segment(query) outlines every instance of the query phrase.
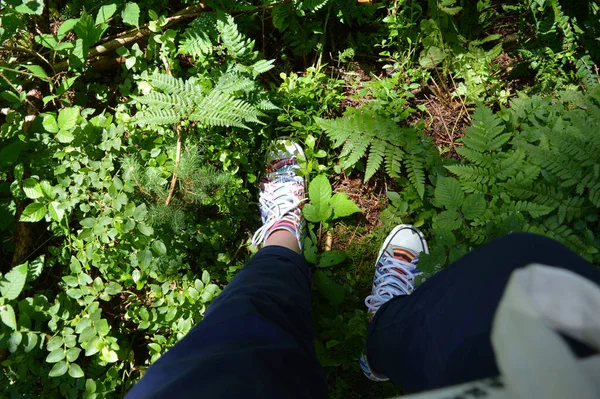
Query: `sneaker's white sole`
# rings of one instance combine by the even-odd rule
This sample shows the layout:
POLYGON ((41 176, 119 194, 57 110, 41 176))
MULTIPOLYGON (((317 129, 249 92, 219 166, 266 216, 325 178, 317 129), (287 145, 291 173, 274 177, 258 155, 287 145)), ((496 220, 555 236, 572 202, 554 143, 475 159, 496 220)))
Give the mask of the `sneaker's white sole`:
POLYGON ((423 245, 424 250, 423 251, 424 253, 429 254, 429 250, 427 242, 422 232, 417 228, 411 225, 406 224, 402 224, 397 226, 389 233, 384 242, 380 248, 375 265, 376 267, 380 258, 387 247, 395 235, 398 231, 406 228, 410 229, 416 232, 420 239, 423 245))

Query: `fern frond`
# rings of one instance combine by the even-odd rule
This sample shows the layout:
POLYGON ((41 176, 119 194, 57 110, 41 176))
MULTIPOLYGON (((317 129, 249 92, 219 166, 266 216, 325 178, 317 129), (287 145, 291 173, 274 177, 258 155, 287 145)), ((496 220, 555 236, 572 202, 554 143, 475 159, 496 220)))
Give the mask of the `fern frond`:
POLYGON ((253 69, 254 75, 255 77, 266 72, 274 68, 275 59, 270 59, 272 60, 260 60, 253 64, 251 67, 253 69))
POLYGON ((249 122, 262 123, 257 118, 263 114, 250 104, 240 99, 236 99, 228 94, 213 90, 210 94, 203 99, 198 105, 194 113, 188 117, 193 120, 209 126, 234 126, 249 129, 244 122, 249 122))
POLYGON ((369 150, 369 155, 365 172, 364 182, 368 181, 380 167, 383 161, 385 154, 386 145, 385 141, 376 139, 371 143, 369 150))
POLYGON ((407 171, 409 181, 412 183, 415 189, 421 198, 423 198, 425 189, 425 173, 423 159, 413 154, 408 154, 404 162, 404 165, 407 171))
POLYGON ((300 8, 304 10, 313 11, 317 11, 325 6, 329 1, 330 0, 303 0, 300 5, 300 8))
POLYGON ((143 110, 137 113, 134 119, 137 124, 141 126, 146 125, 163 125, 174 124, 180 122, 183 118, 181 113, 174 109, 152 109, 150 110, 143 110))
POLYGON ((399 177, 401 172, 401 163, 404 158, 405 152, 401 149, 395 148, 390 146, 386 148, 385 157, 385 169, 389 176, 395 178, 399 177))
POLYGON ((239 32, 232 16, 228 15, 223 19, 219 19, 216 24, 216 28, 220 35, 222 45, 227 51, 230 56, 235 59, 242 59, 246 61, 252 61, 257 57, 258 53, 253 51, 255 43, 254 40, 248 39, 242 34, 239 32))
POLYGON ((256 105, 255 103, 256 108, 262 111, 280 110, 278 109, 281 109, 267 99, 261 99, 256 105))
POLYGON ((144 96, 132 96, 132 98, 139 102, 139 103, 153 107, 172 107, 176 109, 188 109, 194 106, 194 101, 191 97, 178 94, 168 94, 162 93, 155 91, 153 91, 144 96))
POLYGON ((192 30, 188 29, 182 35, 183 40, 180 43, 178 52, 185 55, 189 55, 195 58, 202 58, 212 53, 213 49, 213 42, 207 33, 203 31, 192 30))
POLYGON ((186 89, 186 85, 184 80, 165 74, 155 73, 147 78, 148 83, 154 88, 158 90, 167 94, 181 93, 185 93, 186 89))
POLYGON ((224 93, 231 94, 238 92, 247 92, 255 87, 255 82, 247 77, 241 75, 241 74, 233 72, 224 74, 220 77, 214 89, 224 93))

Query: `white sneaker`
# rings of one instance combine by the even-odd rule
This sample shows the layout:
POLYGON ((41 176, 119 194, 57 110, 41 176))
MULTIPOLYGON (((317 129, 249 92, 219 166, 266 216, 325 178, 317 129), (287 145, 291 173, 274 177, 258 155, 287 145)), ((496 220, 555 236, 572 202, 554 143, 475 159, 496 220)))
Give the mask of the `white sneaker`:
MULTIPOLYGON (((369 312, 373 316, 382 305, 391 299, 399 295, 409 295, 415 290, 415 277, 423 273, 417 269, 417 266, 420 252, 429 253, 428 245, 422 233, 416 228, 410 225, 399 225, 390 232, 380 249, 375 268, 375 274, 371 294, 364 300, 369 312)), ((385 381, 389 379, 385 376, 375 373, 370 366, 367 358, 364 353, 359 360, 359 364, 364 374, 373 381, 385 381)))
POLYGON ((298 158, 304 158, 304 153, 300 146, 285 136, 274 141, 266 154, 265 167, 265 173, 260 179, 260 186, 259 203, 263 226, 256 231, 252 240, 252 245, 258 246, 264 243, 271 233, 278 230, 286 230, 295 235, 301 249, 302 240, 305 230, 305 222, 301 210, 302 205, 306 200, 305 178, 297 175, 297 170, 301 168, 298 163, 298 158))

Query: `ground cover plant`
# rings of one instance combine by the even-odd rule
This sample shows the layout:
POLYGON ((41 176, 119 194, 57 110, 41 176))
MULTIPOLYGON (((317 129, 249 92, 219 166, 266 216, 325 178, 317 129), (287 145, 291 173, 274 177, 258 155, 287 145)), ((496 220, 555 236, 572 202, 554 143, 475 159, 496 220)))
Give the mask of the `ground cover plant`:
POLYGON ((317 355, 327 374, 331 398, 376 397, 402 393, 390 384, 375 384, 362 377, 356 361, 365 347, 367 318, 362 301, 370 290, 376 254, 384 236, 397 223, 413 223, 427 235, 431 252, 419 262, 426 278, 479 245, 512 231, 530 231, 556 238, 595 264, 600 264, 600 6, 595 1, 523 0, 403 0, 392 2, 335 0, 129 1, 6 0, 0 10, 0 390, 8 397, 83 398, 121 398, 150 364, 200 322, 207 307, 256 250, 249 240, 259 224, 256 183, 266 145, 277 136, 290 136, 306 148, 301 171, 308 178, 310 203, 303 209, 310 228, 303 251, 313 270, 313 301, 317 355))

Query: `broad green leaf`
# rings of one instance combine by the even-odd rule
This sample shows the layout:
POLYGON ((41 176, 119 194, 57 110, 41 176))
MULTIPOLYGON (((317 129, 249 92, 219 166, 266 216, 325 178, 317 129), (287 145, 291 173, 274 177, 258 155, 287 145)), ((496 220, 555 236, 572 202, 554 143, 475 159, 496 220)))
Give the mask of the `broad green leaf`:
POLYGON ((206 270, 204 270, 202 274, 202 281, 204 285, 208 285, 210 282, 210 273, 206 270))
POLYGON ((332 214, 332 209, 329 204, 329 200, 331 197, 332 189, 327 177, 324 175, 319 175, 310 182, 309 189, 309 194, 311 203, 304 206, 303 210, 304 214, 308 221, 315 223, 328 220, 332 214))
POLYGON ((155 252, 160 256, 164 256, 167 254, 167 250, 165 245, 161 240, 157 240, 153 242, 152 247, 155 252))
POLYGON ((57 133, 59 130, 58 124, 55 117, 52 115, 45 115, 42 122, 43 126, 46 130, 47 131, 51 133, 57 133))
POLYGON ((19 157, 21 151, 22 143, 18 138, 11 140, 3 139, 2 147, 0 150, 0 168, 6 165, 13 165, 19 157))
POLYGON ((311 264, 316 264, 317 262, 317 248, 313 241, 310 237, 305 237, 303 244, 303 254, 307 262, 311 264))
POLYGON ((98 334, 96 334, 96 329, 92 326, 87 326, 81 333, 78 341, 81 343, 89 341, 94 337, 98 334))
POLYGON ((325 252, 320 255, 318 263, 318 267, 329 267, 337 265, 341 263, 346 259, 346 255, 344 251, 332 250, 334 251, 329 251, 325 252))
POLYGON ((6 100, 15 104, 17 104, 21 103, 21 98, 11 91, 5 91, 1 93, 2 98, 3 98, 6 100))
POLYGON ((85 218, 79 222, 81 226, 91 228, 97 225, 97 219, 93 218, 85 218))
POLYGON ((68 286, 73 287, 77 287, 79 284, 78 280, 76 277, 72 276, 63 276, 62 279, 68 286))
POLYGON ((446 58, 446 54, 443 50, 438 47, 430 46, 430 47, 422 51, 420 57, 419 62, 422 67, 427 68, 432 68, 439 64, 446 58))
POLYGON ((139 23, 140 9, 136 3, 128 2, 125 7, 121 14, 123 22, 128 25, 139 27, 139 23))
POLYGON ((36 346, 38 342, 38 337, 37 333, 29 332, 25 335, 27 335, 27 344, 24 349, 25 353, 28 353, 32 351, 36 346))
POLYGON ((467 195, 465 199, 461 208, 463 214, 466 220, 473 220, 481 216, 485 212, 486 206, 486 202, 484 196, 481 194, 470 194, 472 195, 467 195))
POLYGON ((147 236, 152 236, 154 233, 154 229, 150 226, 148 226, 144 223, 139 223, 137 226, 138 230, 143 234, 147 236))
POLYGON ((117 5, 115 4, 108 4, 101 7, 100 8, 96 17, 95 21, 95 25, 99 25, 105 22, 106 22, 113 16, 117 9, 117 5))
POLYGON ((69 362, 72 362, 76 361, 79 356, 81 352, 81 348, 75 347, 70 349, 66 352, 66 357, 69 362))
POLYGON ((15 313, 13 307, 9 304, 1 306, 0 307, 0 315, 2 322, 13 330, 17 330, 17 325, 15 313))
POLYGON ((315 284, 320 293, 326 298, 334 305, 340 305, 344 300, 345 296, 345 292, 343 287, 334 281, 321 270, 317 270, 314 275, 315 284))
POLYGON ((35 76, 45 81, 49 82, 50 80, 46 72, 41 66, 37 65, 22 65, 26 68, 35 76))
POLYGON ((59 377, 63 375, 67 372, 68 368, 68 364, 64 361, 60 361, 53 366, 48 375, 51 377, 59 377))
POLYGON ((46 362, 51 363, 56 363, 64 359, 66 355, 66 351, 62 348, 58 348, 51 352, 50 352, 46 358, 46 362))
POLYGON ((69 367, 68 372, 69 375, 74 378, 79 378, 84 377, 84 373, 80 366, 78 364, 72 363, 67 367, 69 367))
POLYGON ((70 263, 70 269, 72 273, 77 274, 82 272, 82 268, 81 264, 78 259, 74 256, 71 256, 70 263))
POLYGON ((61 221, 65 213, 65 211, 61 204, 57 201, 52 201, 52 202, 48 204, 49 215, 54 221, 59 222, 61 221))
POLYGON ((46 205, 41 203, 32 203, 25 208, 20 217, 20 221, 25 222, 37 222, 44 218, 47 212, 46 205))
POLYGON ((56 135, 55 138, 56 136, 57 141, 64 144, 72 142, 74 140, 74 136, 70 131, 61 129, 56 135))
POLYGON ((68 296, 74 299, 78 299, 82 297, 83 295, 81 289, 70 289, 65 292, 67 296, 68 296))
POLYGON ((8 273, 4 275, 0 281, 0 290, 2 297, 8 300, 12 300, 17 298, 20 294, 24 287, 27 278, 28 262, 22 264, 11 269, 8 273))
POLYGON ((445 207, 450 210, 456 210, 461 207, 464 200, 464 193, 461 188, 459 182, 455 178, 445 177, 439 177, 435 189, 435 199, 438 204, 445 207))
POLYGON ((40 182, 40 186, 44 195, 45 198, 51 200, 55 198, 56 197, 56 193, 54 192, 54 188, 48 181, 44 180, 40 182))
POLYGON ((85 385, 86 393, 95 393, 96 391, 96 384, 94 380, 90 378, 89 377, 86 381, 85 385))
POLYGON ((84 346, 85 350, 85 356, 90 357, 88 356, 92 356, 100 351, 101 346, 103 345, 102 342, 98 336, 95 336, 88 341, 84 346))
POLYGON ((147 213, 147 209, 146 205, 142 203, 138 206, 135 209, 133 216, 136 221, 141 221, 146 217, 147 213))
POLYGON ((116 295, 122 292, 122 288, 121 285, 115 282, 108 282, 110 283, 106 284, 105 292, 110 295, 116 295))
POLYGON ((65 131, 71 130, 75 127, 80 113, 80 107, 70 107, 68 108, 64 108, 59 111, 58 120, 57 119, 58 126, 60 130, 67 130, 65 131))
POLYGON ((334 214, 333 218, 336 219, 336 218, 345 217, 358 212, 363 212, 351 199, 349 199, 347 194, 341 193, 336 193, 329 202, 333 210, 334 214))
POLYGON ((31 199, 36 199, 42 197, 43 197, 43 193, 42 189, 40 185, 35 179, 31 178, 28 178, 23 181, 23 190, 26 196, 31 199))
POLYGON ((23 336, 21 332, 16 331, 11 334, 8 343, 9 353, 14 353, 17 349, 20 344, 21 344, 23 336))
POLYGON ((57 36, 58 40, 62 40, 68 33, 72 31, 75 26, 79 21, 79 18, 75 19, 69 19, 63 22, 58 29, 57 34, 57 36))
POLYGON ((44 8, 44 0, 25 0, 20 4, 15 7, 15 11, 22 14, 37 15, 42 15, 44 8))
POLYGON ((62 336, 56 335, 58 336, 53 337, 47 344, 47 345, 46 349, 51 352, 62 346, 64 344, 64 340, 62 336))
POLYGON ((101 352, 101 358, 105 361, 109 363, 113 363, 118 361, 118 356, 116 352, 109 349, 110 348, 104 347, 101 352))

